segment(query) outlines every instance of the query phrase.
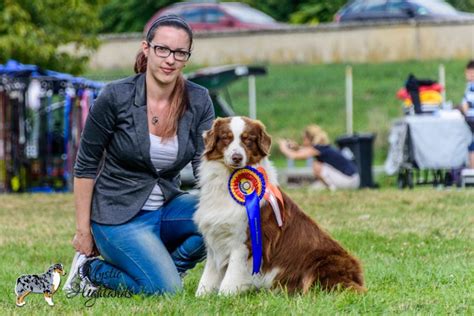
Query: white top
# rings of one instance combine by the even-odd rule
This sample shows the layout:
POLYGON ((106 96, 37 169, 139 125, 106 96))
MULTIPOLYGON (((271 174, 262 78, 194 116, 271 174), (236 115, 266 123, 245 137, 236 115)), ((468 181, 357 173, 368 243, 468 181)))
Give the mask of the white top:
MULTIPOLYGON (((178 151, 178 140, 176 135, 172 138, 163 143, 161 137, 154 135, 150 133, 150 154, 151 160, 153 164, 157 171, 158 171, 169 166, 176 160, 178 151)), ((150 195, 142 208, 144 210, 156 210, 163 205, 164 197, 161 188, 156 183, 150 195)))

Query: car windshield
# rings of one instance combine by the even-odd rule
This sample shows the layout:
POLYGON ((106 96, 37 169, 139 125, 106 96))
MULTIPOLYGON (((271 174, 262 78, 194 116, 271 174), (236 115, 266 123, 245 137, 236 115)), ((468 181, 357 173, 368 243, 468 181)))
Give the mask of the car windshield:
POLYGON ((453 15, 458 13, 458 11, 453 7, 449 4, 443 1, 439 0, 413 0, 413 3, 420 7, 426 8, 429 12, 433 14, 446 15, 453 15))
POLYGON ((248 23, 257 23, 261 24, 276 23, 273 18, 265 14, 250 7, 248 7, 237 5, 221 3, 221 4, 229 14, 239 19, 240 21, 248 23))

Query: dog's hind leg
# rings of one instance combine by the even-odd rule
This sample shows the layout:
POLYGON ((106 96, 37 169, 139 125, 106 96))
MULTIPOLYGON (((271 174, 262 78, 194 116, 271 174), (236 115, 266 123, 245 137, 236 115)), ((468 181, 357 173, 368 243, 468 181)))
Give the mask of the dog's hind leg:
POLYGON ((16 301, 16 306, 21 307, 25 305, 27 303, 24 300, 26 296, 31 292, 29 291, 27 291, 22 294, 17 296, 16 301))
POLYGON ((47 302, 49 306, 54 306, 54 303, 52 299, 53 296, 49 291, 45 291, 44 294, 45 301, 47 302))
POLYGON ((339 254, 334 254, 328 255, 323 258, 319 258, 318 262, 316 265, 316 275, 318 275, 318 279, 322 287, 327 290, 342 289, 347 289, 362 293, 366 292, 362 275, 362 269, 359 262, 348 254, 341 253, 339 254))

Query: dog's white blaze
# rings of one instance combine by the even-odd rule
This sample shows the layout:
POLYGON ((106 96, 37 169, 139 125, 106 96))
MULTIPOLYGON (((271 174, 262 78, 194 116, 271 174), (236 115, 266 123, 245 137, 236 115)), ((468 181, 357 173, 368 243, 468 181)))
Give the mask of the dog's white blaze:
POLYGON ((241 164, 241 168, 247 164, 247 157, 244 149, 241 144, 241 141, 240 137, 244 130, 245 126, 245 121, 240 117, 232 117, 230 124, 230 128, 234 137, 232 142, 229 145, 224 152, 224 162, 228 165, 232 165, 232 155, 235 153, 241 154, 243 157, 241 164))
POLYGON ((56 291, 59 286, 60 282, 60 274, 57 272, 53 272, 53 290, 56 291))

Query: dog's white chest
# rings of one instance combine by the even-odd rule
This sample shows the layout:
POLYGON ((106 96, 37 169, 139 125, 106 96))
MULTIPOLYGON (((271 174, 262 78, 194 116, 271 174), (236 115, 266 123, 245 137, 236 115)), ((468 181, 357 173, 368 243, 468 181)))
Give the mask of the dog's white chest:
POLYGON ((60 274, 57 272, 53 272, 53 291, 56 291, 59 286, 60 282, 60 274))

